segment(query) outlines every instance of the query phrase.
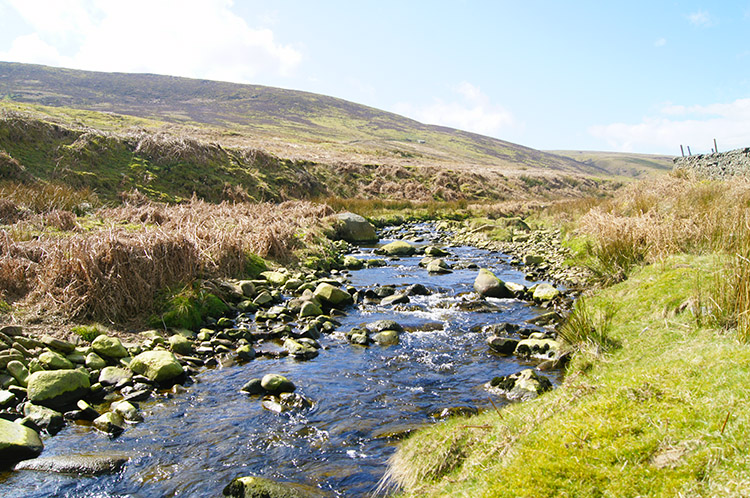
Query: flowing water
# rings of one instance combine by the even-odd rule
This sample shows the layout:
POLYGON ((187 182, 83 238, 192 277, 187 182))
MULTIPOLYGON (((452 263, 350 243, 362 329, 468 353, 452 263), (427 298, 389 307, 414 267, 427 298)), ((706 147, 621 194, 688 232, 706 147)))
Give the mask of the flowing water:
MULTIPOLYGON (((221 496, 222 489, 234 477, 251 474, 316 486, 336 496, 363 496, 371 493, 384 473, 388 457, 396 451, 396 437, 424 424, 439 423, 432 415, 447 407, 468 406, 482 410, 491 407, 489 395, 482 385, 495 376, 513 373, 524 367, 523 360, 492 354, 486 344, 482 326, 505 322, 521 324, 543 311, 523 301, 487 299, 495 308, 494 312, 462 312, 460 304, 476 299, 471 293, 477 268, 458 270, 446 275, 431 275, 418 266, 420 255, 389 262, 388 266, 351 272, 350 283, 359 290, 387 284, 403 287, 419 282, 434 292, 428 296, 412 296, 410 303, 396 307, 367 305, 349 309, 337 331, 318 340, 325 348, 312 360, 258 358, 243 365, 203 370, 184 393, 162 395, 139 405, 146 421, 130 427, 115 440, 84 425, 70 425, 54 437, 46 439, 42 456, 119 451, 133 457, 118 474, 93 477, 78 477, 21 470, 0 476, 0 495, 6 497, 122 497, 221 496), (238 391, 249 379, 271 373, 281 373, 297 384, 297 391, 315 403, 311 409, 277 414, 264 409, 259 399, 238 391), (341 333, 377 319, 394 319, 406 329, 397 346, 365 348, 349 344, 341 333)), ((453 247, 447 260, 490 268, 502 279, 530 285, 520 272, 511 267, 505 255, 469 247, 453 247)), ((425 243, 438 237, 428 224, 423 226, 425 243)), ((372 258, 372 248, 364 248, 356 257, 372 258)))

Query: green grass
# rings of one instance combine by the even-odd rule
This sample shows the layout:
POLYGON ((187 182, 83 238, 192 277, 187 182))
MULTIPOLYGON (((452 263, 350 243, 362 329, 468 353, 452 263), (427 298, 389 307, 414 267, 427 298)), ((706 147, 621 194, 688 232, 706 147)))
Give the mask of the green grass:
POLYGON ((407 487, 402 496, 574 497, 681 496, 746 496, 750 491, 750 407, 745 403, 750 393, 747 377, 750 349, 739 343, 734 334, 721 334, 714 329, 700 327, 690 308, 681 305, 693 298, 702 276, 713 271, 718 263, 714 257, 674 256, 659 264, 633 270, 629 279, 586 300, 591 313, 605 313, 616 305, 617 311, 610 319, 609 336, 622 346, 605 354, 583 350, 574 360, 561 387, 533 401, 509 406, 501 415, 491 410, 471 419, 455 419, 427 428, 404 442, 391 464, 391 474, 407 487))

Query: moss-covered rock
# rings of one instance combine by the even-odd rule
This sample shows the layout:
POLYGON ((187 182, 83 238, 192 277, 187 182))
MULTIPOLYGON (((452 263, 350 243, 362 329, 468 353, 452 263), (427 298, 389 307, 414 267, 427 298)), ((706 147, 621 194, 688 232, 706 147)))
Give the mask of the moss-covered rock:
POLYGON ((353 303, 353 298, 349 293, 328 283, 323 282, 318 285, 313 293, 315 298, 327 305, 335 307, 348 305, 353 303))
POLYGON ((36 457, 42 452, 44 446, 36 431, 32 429, 16 423, 5 420, 0 418, 0 468, 6 468, 19 461, 36 457))
POLYGON ((91 344, 93 349, 99 356, 115 359, 123 358, 129 355, 126 349, 118 338, 105 335, 98 335, 91 344))
POLYGON ((482 296, 486 297, 505 298, 509 298, 513 297, 512 291, 506 287, 504 282, 500 279, 490 270, 482 268, 475 279, 473 286, 476 292, 482 296))
POLYGON ((160 350, 142 352, 138 355, 130 362, 129 367, 134 373, 146 376, 149 379, 158 383, 167 383, 184 374, 184 369, 171 352, 160 350))
POLYGON ((28 379, 27 395, 29 400, 33 403, 57 410, 64 409, 87 394, 90 387, 90 381, 88 375, 79 370, 56 370, 52 371, 43 371, 32 373, 28 379))
POLYGON ((405 241, 398 240, 385 245, 380 248, 380 253, 381 252, 390 256, 409 256, 415 254, 417 248, 405 241))
POLYGON ((223 493, 224 496, 235 498, 310 498, 324 496, 322 492, 316 488, 290 483, 282 483, 255 476, 237 477, 228 485, 224 488, 223 493))

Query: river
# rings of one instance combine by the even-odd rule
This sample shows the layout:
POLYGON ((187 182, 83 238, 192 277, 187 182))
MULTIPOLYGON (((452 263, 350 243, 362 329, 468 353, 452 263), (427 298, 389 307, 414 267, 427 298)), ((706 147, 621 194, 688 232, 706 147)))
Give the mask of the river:
MULTIPOLYGON (((130 427, 114 440, 85 425, 70 424, 57 435, 45 440, 44 456, 115 451, 131 455, 131 459, 120 473, 95 477, 78 477, 29 471, 11 472, 0 477, 0 495, 7 497, 124 497, 221 496, 221 489, 235 477, 250 474, 316 486, 335 496, 363 496, 373 491, 385 470, 388 457, 395 452, 398 436, 425 424, 439 423, 433 416, 444 408, 461 406, 492 410, 489 394, 482 385, 493 377, 513 373, 527 366, 523 360, 493 354, 486 344, 482 326, 506 322, 520 324, 546 311, 516 299, 487 299, 495 311, 475 312, 463 311, 461 303, 477 300, 472 288, 477 268, 457 269, 447 275, 430 275, 418 265, 421 255, 392 261, 385 267, 351 271, 349 284, 361 290, 387 284, 403 287, 419 282, 433 292, 427 296, 411 296, 411 303, 394 306, 364 305, 349 308, 336 332, 321 337, 322 351, 312 360, 258 358, 245 364, 204 369, 193 383, 177 394, 166 392, 139 405, 145 421, 130 427), (297 385, 297 391, 315 403, 311 409, 276 414, 263 408, 259 399, 239 392, 249 379, 273 372, 285 375, 297 385), (349 344, 342 333, 377 319, 394 319, 406 329, 399 345, 362 347, 349 344)), ((531 285, 503 254, 469 247, 449 247, 448 263, 490 268, 500 279, 531 285)), ((423 240, 419 244, 440 243, 440 233, 427 224, 413 228, 423 240)), ((374 258, 371 246, 353 254, 360 259, 374 258)), ((546 373, 557 384, 559 373, 546 373)), ((497 406, 505 402, 499 397, 492 398, 497 406)))

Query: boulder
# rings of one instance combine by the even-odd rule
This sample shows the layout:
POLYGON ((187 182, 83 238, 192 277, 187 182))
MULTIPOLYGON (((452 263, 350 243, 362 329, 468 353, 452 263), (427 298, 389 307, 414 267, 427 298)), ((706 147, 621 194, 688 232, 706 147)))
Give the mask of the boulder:
POLYGON ((509 298, 514 297, 512 291, 506 287, 504 282, 496 276, 489 270, 484 268, 479 270, 479 272, 473 284, 475 291, 482 296, 486 297, 505 298, 509 298))
POLYGON ((492 336, 487 339, 487 343, 491 349, 495 352, 506 355, 511 355, 514 353, 519 342, 519 340, 511 338, 505 337, 492 336))
POLYGON ((16 423, 5 420, 0 417, 0 468, 5 468, 19 461, 36 457, 43 451, 43 444, 35 430, 16 423))
POLYGON ((67 354, 72 353, 75 349, 75 345, 67 341, 61 340, 48 335, 45 335, 40 339, 43 344, 48 347, 54 350, 67 354))
POLYGON ((284 342, 283 346, 290 355, 298 359, 310 359, 315 357, 318 355, 318 351, 315 347, 297 340, 290 338, 284 342))
POLYGON ((112 410, 123 418, 123 420, 129 423, 135 423, 143 421, 143 418, 136 407, 128 401, 121 401, 112 404, 112 410))
POLYGON ((294 384, 284 376, 277 374, 266 374, 261 380, 261 387, 267 392, 274 394, 278 394, 284 392, 292 392, 297 388, 294 384))
POLYGON ((501 377, 495 377, 489 383, 489 388, 500 392, 505 395, 508 399, 522 401, 535 398, 540 394, 553 388, 552 384, 546 377, 538 375, 533 369, 526 369, 517 373, 501 377))
POLYGON ((184 369, 171 352, 162 350, 145 351, 138 355, 130 362, 129 367, 136 374, 143 375, 152 381, 159 383, 167 383, 184 374, 184 369))
POLYGON ((343 265, 346 269, 353 270, 358 270, 364 268, 364 261, 353 256, 349 255, 343 257, 343 265))
POLYGON ((301 318, 316 316, 322 315, 323 313, 320 307, 313 301, 304 301, 300 307, 299 316, 301 318))
POLYGON ((427 264, 426 268, 428 272, 432 274, 446 274, 452 272, 449 265, 442 259, 438 258, 439 259, 434 259, 427 264))
POLYGON ((62 409, 82 398, 89 392, 90 384, 89 375, 79 370, 55 370, 51 371, 40 371, 31 374, 28 379, 27 395, 29 400, 33 403, 57 410, 62 409))
POLYGON ((315 298, 316 298, 323 303, 335 307, 348 305, 353 303, 353 298, 349 293, 328 283, 323 282, 318 285, 313 293, 315 298))
POLYGON ((170 347, 174 353, 181 354, 179 355, 189 356, 193 354, 194 350, 193 342, 186 337, 180 334, 175 334, 170 336, 168 340, 170 347))
POLYGON ((23 386, 27 386, 28 380, 30 373, 26 366, 18 360, 12 360, 6 365, 6 369, 11 376, 17 381, 19 385, 23 386))
POLYGON ((44 457, 22 461, 15 466, 13 470, 29 470, 45 472, 51 472, 87 476, 95 476, 119 472, 130 459, 127 455, 116 453, 103 453, 101 454, 61 455, 48 457, 44 457))
POLYGON ((410 302, 410 299, 406 293, 397 293, 386 297, 381 300, 381 305, 386 305, 405 304, 410 302))
POLYGON ((282 286, 289 280, 290 276, 286 273, 281 272, 277 271, 265 271, 260 274, 266 281, 272 285, 277 287, 282 286))
POLYGON ((373 225, 371 224, 363 217, 353 213, 347 212, 335 215, 339 222, 337 233, 338 237, 351 243, 368 243, 377 242, 379 238, 373 225))
POLYGON ((543 283, 538 285, 534 287, 533 294, 533 300, 542 302, 546 301, 550 301, 556 298, 562 293, 552 285, 547 283, 543 283))
POLYGON ((105 335, 100 335, 96 337, 92 343, 92 348, 98 355, 109 358, 116 359, 122 358, 128 356, 128 352, 127 351, 118 338, 105 335))
POLYGON ((524 256, 523 264, 528 266, 539 265, 543 263, 544 263, 545 259, 543 256, 535 254, 528 254, 524 256))
POLYGON ((49 435, 54 435, 62 429, 64 425, 64 420, 62 414, 52 409, 30 403, 24 403, 24 418, 21 423, 35 430, 46 430, 49 435))
POLYGON ((115 412, 107 412, 94 420, 93 425, 96 429, 111 436, 116 436, 120 434, 124 431, 124 420, 122 416, 115 412))
POLYGON ((413 255, 416 251, 416 247, 404 241, 398 240, 385 245, 380 248, 380 252, 381 252, 390 256, 409 256, 413 255))
POLYGON ((372 333, 376 333, 381 332, 387 330, 393 330, 400 333, 404 331, 403 327, 395 321, 391 320, 387 320, 379 320, 367 324, 366 327, 367 330, 372 333))
POLYGON ((448 256, 449 254, 448 252, 442 249, 435 246, 428 246, 424 248, 424 253, 426 256, 430 256, 438 258, 448 256))
POLYGON ((74 367, 73 363, 60 354, 52 351, 45 351, 39 355, 38 359, 44 369, 50 370, 69 369, 73 369, 74 367))
POLYGON ((98 380, 103 386, 111 386, 126 383, 132 379, 132 372, 129 370, 121 367, 107 366, 101 370, 98 380))
POLYGON ((399 344, 399 335, 397 331, 393 330, 386 330, 372 335, 372 340, 381 346, 395 345, 399 344))
POLYGON ((256 357, 256 353, 252 346, 248 344, 243 344, 236 348, 235 352, 241 360, 248 361, 253 359, 256 357))
POLYGON ((237 477, 229 483, 223 490, 223 495, 228 497, 237 498, 309 498, 325 496, 318 488, 291 483, 278 482, 265 478, 254 476, 237 477))
POLYGON ((85 361, 85 365, 88 369, 93 370, 99 370, 103 368, 107 365, 106 361, 100 357, 100 356, 93 352, 90 352, 86 357, 85 361))
POLYGON ((243 392, 250 394, 262 394, 266 392, 262 385, 262 380, 258 378, 254 378, 247 382, 240 390, 243 392))

